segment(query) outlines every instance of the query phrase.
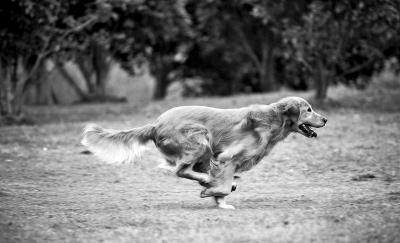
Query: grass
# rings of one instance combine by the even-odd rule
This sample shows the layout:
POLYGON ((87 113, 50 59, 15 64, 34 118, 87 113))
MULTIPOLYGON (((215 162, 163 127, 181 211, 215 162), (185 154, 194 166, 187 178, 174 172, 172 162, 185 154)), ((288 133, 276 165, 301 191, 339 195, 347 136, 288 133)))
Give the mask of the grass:
POLYGON ((318 131, 319 139, 308 139, 299 135, 291 135, 274 149, 272 153, 254 169, 243 175, 237 192, 232 193, 227 200, 238 208, 234 211, 216 210, 210 200, 199 198, 200 187, 193 182, 168 175, 156 168, 160 156, 151 144, 141 163, 121 166, 112 166, 101 163, 91 156, 80 154, 79 136, 83 124, 88 121, 100 123, 105 126, 122 129, 144 124, 154 119, 162 112, 171 107, 184 104, 198 104, 219 107, 237 107, 255 103, 269 103, 283 96, 294 95, 310 98, 312 93, 295 93, 284 90, 276 93, 234 97, 173 100, 146 105, 120 104, 99 104, 65 107, 31 107, 27 112, 35 117, 39 125, 0 127, 0 242, 220 242, 400 242, 400 212, 400 89, 396 84, 390 85, 375 82, 369 89, 362 91, 350 90, 343 87, 333 88, 326 103, 319 106, 320 111, 329 117, 328 125, 318 131))

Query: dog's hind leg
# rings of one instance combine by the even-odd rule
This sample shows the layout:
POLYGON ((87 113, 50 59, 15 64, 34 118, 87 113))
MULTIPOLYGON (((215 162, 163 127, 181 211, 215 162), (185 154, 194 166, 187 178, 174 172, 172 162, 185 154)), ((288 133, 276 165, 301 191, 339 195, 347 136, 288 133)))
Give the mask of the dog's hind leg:
POLYGON ((227 161, 224 163, 220 162, 220 164, 215 165, 211 168, 210 173, 212 180, 211 187, 205 189, 201 192, 200 197, 205 198, 203 197, 218 196, 226 196, 231 193, 234 185, 233 181, 234 177, 234 173, 237 166, 231 161, 227 161))
POLYGON ((204 127, 200 125, 194 124, 189 125, 191 126, 186 126, 181 129, 182 138, 177 142, 182 149, 176 161, 176 175, 180 177, 195 180, 202 184, 207 184, 211 183, 211 178, 207 171, 194 171, 193 167, 198 163, 201 163, 205 161, 209 161, 213 155, 210 143, 210 136, 208 130, 204 127))
POLYGON ((191 163, 193 164, 182 164, 180 170, 179 168, 176 174, 177 174, 177 176, 188 179, 199 181, 200 183, 204 183, 206 184, 211 182, 211 179, 209 175, 205 173, 201 173, 199 172, 193 171, 193 167, 195 163, 191 163))

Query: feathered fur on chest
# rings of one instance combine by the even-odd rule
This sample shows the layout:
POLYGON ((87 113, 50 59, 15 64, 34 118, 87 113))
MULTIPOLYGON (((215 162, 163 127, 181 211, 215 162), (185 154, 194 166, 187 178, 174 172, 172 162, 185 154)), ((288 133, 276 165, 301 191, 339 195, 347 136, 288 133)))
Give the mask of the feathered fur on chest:
POLYGON ((276 133, 269 131, 264 131, 259 134, 260 139, 252 146, 244 146, 243 151, 234 156, 235 163, 236 161, 237 167, 236 172, 241 172, 249 170, 260 162, 263 158, 269 154, 276 144, 286 138, 289 132, 285 132, 283 129, 278 131, 280 133, 276 133))
POLYGON ((222 153, 218 156, 217 160, 224 161, 230 160, 237 165, 236 172, 241 172, 249 170, 260 162, 264 157, 268 155, 274 146, 288 136, 289 132, 286 128, 286 123, 271 114, 267 119, 264 117, 259 118, 256 114, 250 114, 248 118, 243 123, 239 125, 239 129, 241 130, 240 135, 230 144, 224 148, 222 153))

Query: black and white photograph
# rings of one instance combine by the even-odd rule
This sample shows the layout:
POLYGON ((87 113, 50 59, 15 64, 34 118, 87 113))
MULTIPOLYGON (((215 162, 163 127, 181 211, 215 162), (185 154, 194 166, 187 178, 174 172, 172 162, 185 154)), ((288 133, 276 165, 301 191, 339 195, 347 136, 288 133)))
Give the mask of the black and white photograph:
POLYGON ((236 242, 305 243, 309 242, 388 243, 400 242, 400 0, 58 0, 0 0, 0 243, 118 242, 236 242))

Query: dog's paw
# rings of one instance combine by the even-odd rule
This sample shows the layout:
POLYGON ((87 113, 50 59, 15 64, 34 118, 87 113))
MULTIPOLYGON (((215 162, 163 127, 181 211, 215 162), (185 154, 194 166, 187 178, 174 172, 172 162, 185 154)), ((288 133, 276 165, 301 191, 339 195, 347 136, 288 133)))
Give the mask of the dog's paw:
POLYGON ((214 196, 215 197, 223 197, 229 195, 231 191, 227 188, 226 190, 223 188, 217 188, 213 187, 211 188, 205 188, 205 189, 201 191, 200 196, 202 198, 214 196))
POLYGON ((208 193, 207 188, 203 190, 200 192, 200 198, 211 197, 212 195, 208 193))
POLYGON ((218 208, 222 209, 235 210, 235 207, 232 205, 225 204, 222 204, 218 205, 218 208))
POLYGON ((209 188, 214 187, 218 185, 218 181, 214 179, 209 180, 211 181, 203 182, 199 182, 200 185, 206 188, 209 188))

